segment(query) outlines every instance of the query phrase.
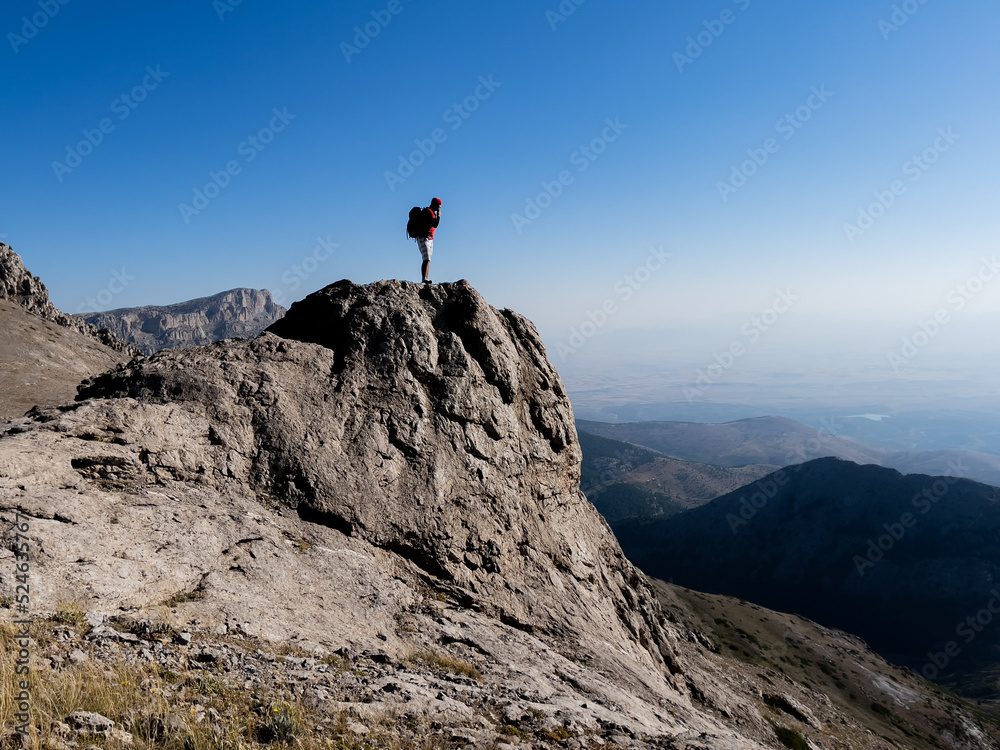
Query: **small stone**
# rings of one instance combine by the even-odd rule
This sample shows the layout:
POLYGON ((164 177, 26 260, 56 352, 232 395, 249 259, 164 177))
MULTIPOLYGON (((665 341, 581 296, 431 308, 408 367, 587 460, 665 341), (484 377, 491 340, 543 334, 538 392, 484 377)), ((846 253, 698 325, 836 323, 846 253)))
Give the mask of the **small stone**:
POLYGON ((195 654, 194 657, 195 661, 202 663, 214 663, 219 660, 221 654, 218 650, 210 648, 205 648, 195 654))
POLYGON ((108 734, 114 727, 114 721, 97 713, 79 711, 71 714, 67 718, 67 723, 76 731, 85 734, 108 734))
POLYGON ((162 720, 163 726, 166 731, 171 734, 180 734, 186 732, 186 723, 183 717, 176 713, 169 713, 162 720))
POLYGON ((348 721, 347 726, 348 731, 355 735, 362 736, 370 733, 370 729, 365 725, 356 721, 348 721))
POLYGON ((101 625, 94 628, 87 634, 86 638, 91 641, 102 640, 119 640, 121 636, 120 632, 109 626, 101 625))
POLYGON ((88 655, 80 649, 74 649, 68 656, 69 661, 76 665, 80 665, 88 661, 89 659, 88 655))
POLYGON ((110 740, 118 743, 120 747, 130 747, 133 743, 133 737, 131 733, 119 728, 113 728, 107 733, 110 740))
POLYGON ((95 610, 91 610, 84 615, 84 619, 92 628, 96 628, 104 624, 107 620, 107 616, 95 610))
POLYGON ((174 641, 180 645, 186 646, 191 643, 192 637, 189 632, 181 632, 176 635, 174 641))

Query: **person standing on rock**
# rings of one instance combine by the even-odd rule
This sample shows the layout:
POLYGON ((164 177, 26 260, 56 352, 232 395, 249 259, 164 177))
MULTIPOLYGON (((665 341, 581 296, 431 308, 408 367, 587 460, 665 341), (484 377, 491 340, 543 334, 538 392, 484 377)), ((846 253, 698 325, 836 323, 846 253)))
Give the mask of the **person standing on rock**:
POLYGON ((408 236, 416 240, 422 256, 421 275, 423 284, 431 284, 428 273, 433 250, 433 242, 435 230, 439 226, 442 201, 436 197, 431 200, 430 206, 422 209, 416 208, 411 210, 407 230, 408 236))

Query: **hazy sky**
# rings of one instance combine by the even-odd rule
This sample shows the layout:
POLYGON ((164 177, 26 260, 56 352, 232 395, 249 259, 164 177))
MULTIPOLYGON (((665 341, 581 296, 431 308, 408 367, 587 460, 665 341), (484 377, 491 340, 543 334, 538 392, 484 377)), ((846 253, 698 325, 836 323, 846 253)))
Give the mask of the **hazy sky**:
POLYGON ((469 279, 494 305, 511 307, 537 321, 551 353, 580 329, 604 338, 623 328, 679 327, 718 317, 704 336, 706 351, 746 341, 752 315, 858 326, 884 338, 883 354, 942 309, 952 322, 1000 310, 1000 273, 981 260, 996 258, 998 229, 1000 6, 993 0, 840 0, 836 3, 717 0, 710 2, 504 2, 181 0, 169 3, 8 0, 0 10, 0 99, 3 103, 0 234, 50 286, 56 304, 67 311, 174 302, 239 286, 271 289, 287 303, 338 279, 419 278, 419 252, 403 237, 407 210, 438 195, 445 205, 431 275, 436 280, 469 279))

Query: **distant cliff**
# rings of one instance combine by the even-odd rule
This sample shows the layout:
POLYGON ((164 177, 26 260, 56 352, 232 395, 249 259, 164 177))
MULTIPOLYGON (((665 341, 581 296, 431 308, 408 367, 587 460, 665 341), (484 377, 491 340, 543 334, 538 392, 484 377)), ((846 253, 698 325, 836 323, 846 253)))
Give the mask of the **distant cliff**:
POLYGON ((275 303, 269 291, 239 288, 215 295, 166 306, 148 306, 82 314, 80 318, 100 328, 106 329, 148 354, 165 349, 177 349, 203 345, 234 337, 253 338, 284 315, 285 308, 275 303))

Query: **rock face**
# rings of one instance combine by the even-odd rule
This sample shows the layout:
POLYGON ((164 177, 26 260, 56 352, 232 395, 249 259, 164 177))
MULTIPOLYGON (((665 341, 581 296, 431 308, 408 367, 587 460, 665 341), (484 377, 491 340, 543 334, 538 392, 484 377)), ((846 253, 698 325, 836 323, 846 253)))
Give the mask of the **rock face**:
POLYGON ((59 311, 51 302, 47 289, 41 280, 28 272, 19 256, 6 244, 0 242, 0 300, 6 299, 31 313, 60 326, 97 339, 104 345, 115 351, 131 356, 139 352, 135 349, 107 331, 59 311))
POLYGON ((303 517, 399 554, 445 583, 468 605, 530 632, 557 632, 571 623, 583 636, 630 643, 656 665, 674 658, 650 598, 646 609, 634 606, 643 589, 638 572, 625 561, 606 525, 579 491, 580 452, 566 394, 531 322, 509 311, 496 312, 465 282, 427 287, 391 282, 361 287, 341 281, 299 302, 261 338, 176 353, 162 353, 102 377, 81 390, 81 398, 134 399, 143 404, 179 404, 203 422, 209 445, 165 460, 161 451, 149 451, 144 468, 165 478, 198 479, 216 487, 234 479, 295 509, 303 517), (531 594, 541 588, 560 590, 559 606, 531 594))
MULTIPOLYGON (((477 716, 476 744, 496 743, 500 724, 549 717, 547 748, 562 739, 622 747, 753 749, 776 746, 774 720, 760 697, 758 678, 734 674, 695 633, 668 620, 642 573, 628 562, 604 521, 579 491, 580 451, 568 399, 531 323, 517 314, 493 309, 465 282, 427 287, 391 281, 360 287, 344 280, 310 296, 257 339, 229 341, 137 359, 84 385, 77 404, 35 411, 0 435, 0 509, 5 520, 29 518, 33 607, 38 615, 72 600, 98 624, 104 617, 167 620, 186 629, 260 637, 391 664, 393 688, 381 681, 351 705, 335 702, 328 710, 406 716, 417 710, 466 728, 477 716), (430 690, 406 676, 407 654, 430 649, 467 659, 482 673, 482 683, 458 691, 430 690), (393 693, 424 697, 394 703, 393 693)), ((839 737, 867 737, 865 728, 819 709, 805 718, 839 737)), ((971 748, 988 747, 982 728, 963 713, 964 729, 949 729, 971 748)), ((0 594, 13 592, 12 566, 0 567, 0 594)), ((816 747, 884 747, 825 740, 816 747)))
POLYGON ((148 354, 164 349, 174 349, 203 345, 234 337, 253 338, 285 314, 285 308, 275 303, 269 291, 239 288, 208 297, 167 306, 147 306, 135 308, 124 308, 98 313, 87 313, 80 316, 86 322, 107 330, 148 354))

